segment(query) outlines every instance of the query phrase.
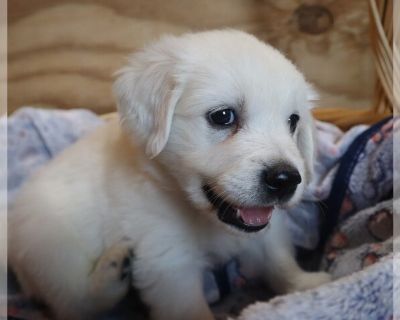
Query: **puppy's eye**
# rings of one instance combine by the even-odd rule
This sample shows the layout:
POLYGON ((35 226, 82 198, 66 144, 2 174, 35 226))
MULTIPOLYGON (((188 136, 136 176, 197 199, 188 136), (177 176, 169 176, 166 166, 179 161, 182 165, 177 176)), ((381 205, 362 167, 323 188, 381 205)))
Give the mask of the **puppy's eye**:
POLYGON ((227 109, 215 110, 208 113, 208 120, 211 124, 215 126, 226 127, 234 125, 237 121, 236 115, 234 110, 230 108, 225 108, 227 109))
POLYGON ((291 114, 288 120, 290 131, 293 134, 295 131, 297 127, 298 121, 300 120, 300 116, 296 114, 291 114))

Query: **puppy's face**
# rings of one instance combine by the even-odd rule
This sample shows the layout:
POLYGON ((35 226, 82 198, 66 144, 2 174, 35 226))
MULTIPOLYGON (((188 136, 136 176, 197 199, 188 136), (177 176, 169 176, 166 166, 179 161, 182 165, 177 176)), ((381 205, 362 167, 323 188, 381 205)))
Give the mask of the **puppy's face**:
POLYGON ((189 34, 179 38, 165 38, 135 56, 129 66, 123 70, 115 86, 123 122, 143 143, 149 156, 159 158, 175 177, 193 204, 207 215, 243 231, 252 232, 263 229, 269 222, 274 207, 292 205, 299 200, 312 173, 313 148, 312 121, 309 110, 313 98, 310 87, 293 65, 274 49, 260 42, 250 35, 235 31, 214 31, 197 34, 189 34))

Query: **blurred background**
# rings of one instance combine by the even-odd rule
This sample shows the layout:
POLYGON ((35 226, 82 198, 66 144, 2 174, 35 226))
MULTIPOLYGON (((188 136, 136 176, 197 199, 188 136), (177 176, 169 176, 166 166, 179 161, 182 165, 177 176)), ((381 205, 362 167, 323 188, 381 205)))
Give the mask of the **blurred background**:
POLYGON ((305 74, 307 79, 315 85, 321 95, 320 107, 368 108, 373 104, 376 80, 376 74, 371 43, 371 22, 368 6, 370 1, 362 0, 203 0, 196 1, 184 0, 83 0, 79 1, 63 0, 13 0, 8 2, 8 108, 9 114, 21 106, 28 105, 63 108, 88 108, 100 114, 114 111, 114 101, 111 94, 112 73, 123 65, 128 54, 165 33, 178 34, 189 31, 229 27, 247 31, 278 48, 294 61, 305 74))

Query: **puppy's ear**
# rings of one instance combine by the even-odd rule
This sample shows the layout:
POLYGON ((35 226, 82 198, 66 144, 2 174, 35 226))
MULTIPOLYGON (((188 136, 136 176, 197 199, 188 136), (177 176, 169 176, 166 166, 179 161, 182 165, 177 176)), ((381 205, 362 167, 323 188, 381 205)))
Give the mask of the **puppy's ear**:
POLYGON ((167 142, 171 127, 172 120, 176 105, 182 93, 182 86, 179 85, 175 70, 176 60, 171 49, 174 42, 174 37, 163 39, 135 54, 131 57, 128 66, 120 70, 117 74, 118 77, 114 84, 114 93, 117 99, 117 104, 121 119, 122 126, 130 132, 135 133, 135 138, 139 138, 140 142, 145 145, 146 154, 152 158, 158 155, 163 149, 167 142))
POLYGON ((314 104, 319 98, 318 94, 310 84, 307 84, 307 98, 308 106, 304 120, 299 131, 299 137, 298 139, 299 149, 305 161, 306 171, 306 178, 309 184, 312 180, 314 173, 314 163, 316 155, 315 144, 316 146, 315 126, 314 119, 312 115, 311 110, 314 106, 314 104))
POLYGON ((305 162, 306 175, 306 179, 308 183, 312 180, 314 173, 314 163, 316 154, 315 153, 315 134, 314 123, 311 115, 307 120, 306 123, 302 125, 299 131, 298 143, 300 152, 302 155, 305 162))

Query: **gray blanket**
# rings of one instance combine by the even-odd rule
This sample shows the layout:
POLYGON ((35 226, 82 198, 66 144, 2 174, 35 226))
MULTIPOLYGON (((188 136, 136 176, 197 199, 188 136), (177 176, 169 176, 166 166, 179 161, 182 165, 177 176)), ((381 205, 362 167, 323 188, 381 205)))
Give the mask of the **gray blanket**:
MULTIPOLYGON (((240 266, 234 261, 217 270, 210 270, 205 273, 205 293, 216 314, 222 317, 235 317, 241 314, 238 319, 390 319, 393 314, 393 289, 400 296, 399 287, 392 287, 392 260, 400 258, 392 253, 393 214, 400 214, 398 207, 394 211, 392 206, 393 168, 393 132, 399 133, 400 118, 386 120, 372 127, 358 126, 345 133, 330 124, 317 122, 318 140, 317 144, 318 154, 315 178, 307 190, 304 200, 296 209, 288 212, 288 223, 295 245, 312 251, 318 257, 323 257, 320 267, 331 273, 336 280, 332 283, 310 291, 275 298, 266 302, 252 303, 259 300, 266 301, 274 295, 258 283, 240 276, 240 266), (251 305, 241 313, 241 308, 251 305), (221 283, 228 287, 221 288, 221 283)), ((23 182, 32 172, 55 156, 60 151, 104 121, 86 110, 62 111, 49 111, 25 108, 8 120, 8 189, 10 202, 23 182)), ((39 309, 20 294, 11 277, 9 296, 9 316, 27 319, 45 319, 39 309)), ((133 317, 120 309, 108 315, 106 319, 125 319, 133 317)))

